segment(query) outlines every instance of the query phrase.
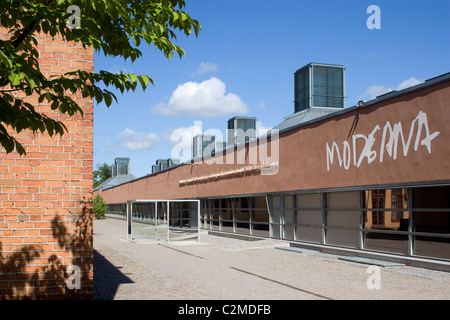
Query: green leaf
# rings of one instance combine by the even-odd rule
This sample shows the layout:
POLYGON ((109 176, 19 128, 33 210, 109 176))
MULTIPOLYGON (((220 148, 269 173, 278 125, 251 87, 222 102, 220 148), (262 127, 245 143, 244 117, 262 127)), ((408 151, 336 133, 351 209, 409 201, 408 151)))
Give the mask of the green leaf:
POLYGON ((20 78, 18 74, 10 74, 8 77, 8 78, 10 81, 12 86, 18 86, 20 83, 20 78))
POLYGON ((128 74, 128 75, 130 78, 131 82, 134 82, 132 83, 136 82, 137 78, 138 77, 134 74, 130 74, 132 73, 128 74))
POLYGON ((18 142, 16 140, 16 145, 15 143, 16 151, 20 154, 18 155, 22 155, 26 154, 26 152, 22 145, 18 142))
POLYGON ((110 107, 111 103, 112 103, 112 99, 110 95, 108 94, 104 94, 103 96, 105 103, 108 106, 106 107, 110 107))

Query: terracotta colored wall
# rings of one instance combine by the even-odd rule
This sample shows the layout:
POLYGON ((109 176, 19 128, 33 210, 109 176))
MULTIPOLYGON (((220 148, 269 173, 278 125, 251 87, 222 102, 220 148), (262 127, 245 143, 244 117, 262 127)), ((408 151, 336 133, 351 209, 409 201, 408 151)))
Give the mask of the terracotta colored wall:
MULTIPOLYGON (((34 134, 26 131, 14 135, 24 145, 27 155, 21 156, 14 152, 7 155, 1 150, 0 158, 0 299, 11 299, 32 298, 37 299, 68 298, 92 298, 93 289, 92 204, 93 130, 93 101, 89 99, 82 99, 81 94, 76 94, 71 97, 76 100, 84 110, 84 118, 78 115, 70 118, 52 110, 45 104, 39 104, 36 97, 32 97, 27 100, 34 104, 37 111, 44 112, 54 118, 62 120, 69 130, 62 138, 58 136, 51 137, 47 134, 34 134), (70 275, 68 271, 73 266, 78 267, 81 283, 81 289, 68 289, 67 284, 70 275)), ((78 69, 93 71, 93 51, 64 41, 58 38, 37 37, 39 42, 40 64, 41 69, 46 76, 78 69)), ((7 37, 4 29, 0 29, 0 37, 7 37)))
POLYGON ((243 174, 185 185, 180 185, 179 181, 243 167, 245 165, 213 165, 201 164, 185 165, 107 190, 102 193, 107 203, 116 203, 137 199, 157 199, 190 198, 227 195, 233 195, 348 187, 421 182, 444 180, 450 180, 450 145, 447 140, 450 135, 450 114, 448 107, 450 82, 446 81, 409 93, 344 113, 340 115, 296 129, 280 135, 279 146, 279 169, 276 175, 243 174), (395 160, 387 154, 386 145, 390 138, 390 134, 384 134, 385 142, 383 149, 382 146, 384 128, 388 122, 393 126, 400 122, 404 139, 408 141, 412 122, 414 124, 407 155, 403 155, 401 135, 397 144, 397 156, 395 160), (333 164, 327 168, 327 143, 331 147, 334 141, 339 146, 341 158, 345 149, 348 161, 339 166, 335 153, 333 164), (420 115, 422 119, 426 115, 430 145, 430 153, 424 144, 427 136, 424 125, 418 140, 418 149, 414 150, 418 130, 417 121, 413 121, 420 115), (358 162, 366 146, 368 158, 363 157, 358 167, 358 162), (373 140, 370 148, 370 135, 373 131, 373 140), (383 150, 383 161, 379 161, 381 150, 383 150), (349 165, 347 170, 343 165, 349 165))

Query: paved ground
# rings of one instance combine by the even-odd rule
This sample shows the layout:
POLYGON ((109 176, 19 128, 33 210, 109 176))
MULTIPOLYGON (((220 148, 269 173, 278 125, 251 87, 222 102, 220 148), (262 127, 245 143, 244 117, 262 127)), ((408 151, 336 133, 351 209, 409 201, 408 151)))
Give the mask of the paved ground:
POLYGON ((107 300, 244 300, 316 300, 331 299, 335 300, 380 299, 388 300, 411 299, 450 299, 450 273, 429 270, 405 266, 380 267, 379 288, 369 289, 367 284, 378 284, 374 281, 375 273, 367 273, 368 265, 338 260, 337 256, 314 252, 297 253, 279 249, 288 243, 272 240, 247 241, 215 236, 202 233, 200 243, 193 240, 169 243, 162 242, 158 244, 153 241, 141 241, 133 242, 126 240, 125 225, 124 221, 109 218, 104 220, 94 220, 94 293, 96 299, 107 300))

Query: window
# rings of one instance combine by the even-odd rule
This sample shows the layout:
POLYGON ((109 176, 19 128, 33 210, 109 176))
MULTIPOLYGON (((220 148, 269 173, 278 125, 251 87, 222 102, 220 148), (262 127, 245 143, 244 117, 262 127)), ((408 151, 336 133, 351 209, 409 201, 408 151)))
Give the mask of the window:
MULTIPOLYGON (((372 208, 375 209, 384 209, 385 207, 385 191, 384 189, 380 189, 378 190, 373 190, 372 193, 372 208)), ((380 227, 384 226, 384 210, 373 210, 372 213, 372 217, 373 221, 371 225, 380 227)))
POLYGON ((295 73, 294 83, 295 89, 295 112, 297 112, 307 108, 310 106, 309 91, 309 68, 304 68, 304 69, 295 73))
POLYGON ((343 107, 343 100, 344 96, 343 87, 343 68, 330 67, 314 66, 313 69, 313 78, 314 84, 313 92, 314 106, 329 107, 343 107))
POLYGON ((394 209, 403 209, 403 194, 402 189, 392 189, 391 196, 392 219, 392 221, 397 222, 403 219, 403 211, 398 211, 394 209))

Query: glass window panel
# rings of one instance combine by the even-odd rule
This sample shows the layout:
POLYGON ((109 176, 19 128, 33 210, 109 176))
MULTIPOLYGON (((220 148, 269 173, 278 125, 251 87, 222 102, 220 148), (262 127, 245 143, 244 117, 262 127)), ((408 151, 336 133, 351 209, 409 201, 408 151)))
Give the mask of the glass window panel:
POLYGON ((351 227, 355 228, 359 228, 360 221, 359 200, 360 191, 353 191, 351 192, 336 192, 327 194, 327 225, 332 226, 351 227))
MULTIPOLYGON (((322 195, 315 193, 313 194, 303 194, 297 195, 296 203, 297 211, 297 224, 313 225, 322 227, 323 222, 323 218, 321 208, 322 195), (318 210, 314 210, 315 207, 318 210)), ((300 232, 301 229, 306 234, 303 240, 308 241, 321 242, 321 229, 316 229, 318 230, 308 228, 298 227, 296 232, 300 232)))
POLYGON ((211 229, 214 230, 219 230, 219 220, 211 220, 211 229))
POLYGON ((267 224, 253 224, 253 235, 258 236, 265 237, 269 237, 269 225, 267 224))
POLYGON ((251 224, 247 223, 238 222, 236 228, 236 233, 243 234, 250 234, 250 225, 251 224))
POLYGON ((228 122, 228 129, 234 129, 234 119, 230 119, 228 122))
POLYGON ((222 209, 222 220, 228 220, 232 221, 233 219, 233 217, 232 210, 226 209, 222 209))
POLYGON ((246 197, 242 198, 240 198, 240 208, 243 209, 248 209, 250 204, 249 201, 250 200, 246 197))
POLYGON ((434 258, 445 259, 450 260, 450 238, 442 237, 433 237, 419 236, 415 236, 414 247, 414 254, 417 256, 422 256, 434 258))
POLYGON ((293 196, 287 196, 285 197, 284 198, 284 208, 287 209, 292 209, 293 207, 293 196))
POLYGON ((297 224, 311 225, 322 226, 323 222, 322 212, 320 211, 309 211, 297 210, 297 224))
POLYGON ((292 210, 285 210, 284 213, 284 223, 287 224, 293 224, 294 222, 294 214, 292 210))
POLYGON ((321 195, 317 193, 313 193, 315 194, 301 194, 297 195, 296 204, 297 208, 314 208, 321 209, 321 195))
POLYGON ((327 208, 336 209, 352 209, 359 210, 360 195, 359 191, 347 191, 345 192, 332 192, 327 194, 327 208))
POLYGON ((308 107, 310 103, 309 98, 309 67, 295 73, 294 79, 295 91, 295 113, 308 107))
POLYGON ((404 196, 403 189, 392 189, 391 192, 391 206, 392 210, 391 221, 393 222, 397 222, 403 219, 403 211, 401 210, 394 210, 397 209, 403 209, 404 207, 404 201, 405 197, 404 196))
POLYGON ((406 194, 406 189, 380 189, 376 190, 368 190, 364 192, 365 209, 374 209, 365 211, 364 227, 367 229, 377 229, 403 231, 407 231, 408 229, 409 211, 405 210, 408 206, 406 194))
POLYGON ((294 240, 294 228, 292 224, 285 224, 284 227, 284 233, 283 238, 289 240, 294 240))
POLYGON ((280 224, 271 224, 272 236, 274 238, 280 238, 280 224))
POLYGON ((448 236, 450 233, 450 186, 444 186, 442 187, 435 187, 413 188, 413 195, 414 207, 421 210, 415 212, 414 223, 414 231, 434 234, 436 237, 421 235, 416 235, 414 245, 414 255, 449 259, 449 238, 439 236, 440 234, 448 236))
POLYGON ((239 221, 250 221, 250 216, 249 211, 237 211, 236 214, 236 220, 239 221))
POLYGON ((279 209, 276 209, 272 210, 272 223, 280 223, 280 211, 279 209))
POLYGON ((450 212, 416 212, 414 220, 414 231, 418 232, 437 233, 446 234, 450 234, 450 212))
POLYGON ((268 223, 269 221, 269 215, 267 211, 268 210, 260 210, 254 209, 253 214, 253 220, 255 223, 259 222, 263 222, 268 223))
POLYGON ((245 129, 246 131, 250 129, 256 130, 255 124, 255 120, 251 119, 247 119, 246 121, 246 125, 245 129))
POLYGON ((222 224, 222 231, 227 232, 233 232, 233 222, 229 221, 223 221, 222 224))
POLYGON ((359 244, 359 231, 346 230, 342 229, 338 229, 328 228, 326 234, 326 243, 328 244, 349 247, 354 248, 358 248, 359 244))
POLYGON ((267 206, 266 197, 254 197, 252 198, 253 204, 253 208, 258 209, 266 209, 267 211, 267 206))
POLYGON ((408 236, 399 234, 382 233, 374 231, 375 232, 364 232, 364 249, 386 252, 396 253, 405 255, 408 254, 408 236))
POLYGON ((322 239, 322 229, 320 228, 309 227, 297 226, 296 231, 296 240, 310 242, 317 243, 321 243, 322 239))
POLYGON ((360 220, 360 212, 358 211, 336 211, 328 210, 327 217, 327 225, 330 226, 346 227, 359 228, 360 220))
POLYGON ((429 187, 413 188, 412 190, 413 192, 414 208, 419 208, 426 209, 437 208, 446 209, 450 208, 450 186, 445 186, 441 187, 429 187))
POLYGON ((280 202, 281 204, 280 197, 272 197, 272 206, 274 209, 278 208, 279 210, 280 206, 280 202))

